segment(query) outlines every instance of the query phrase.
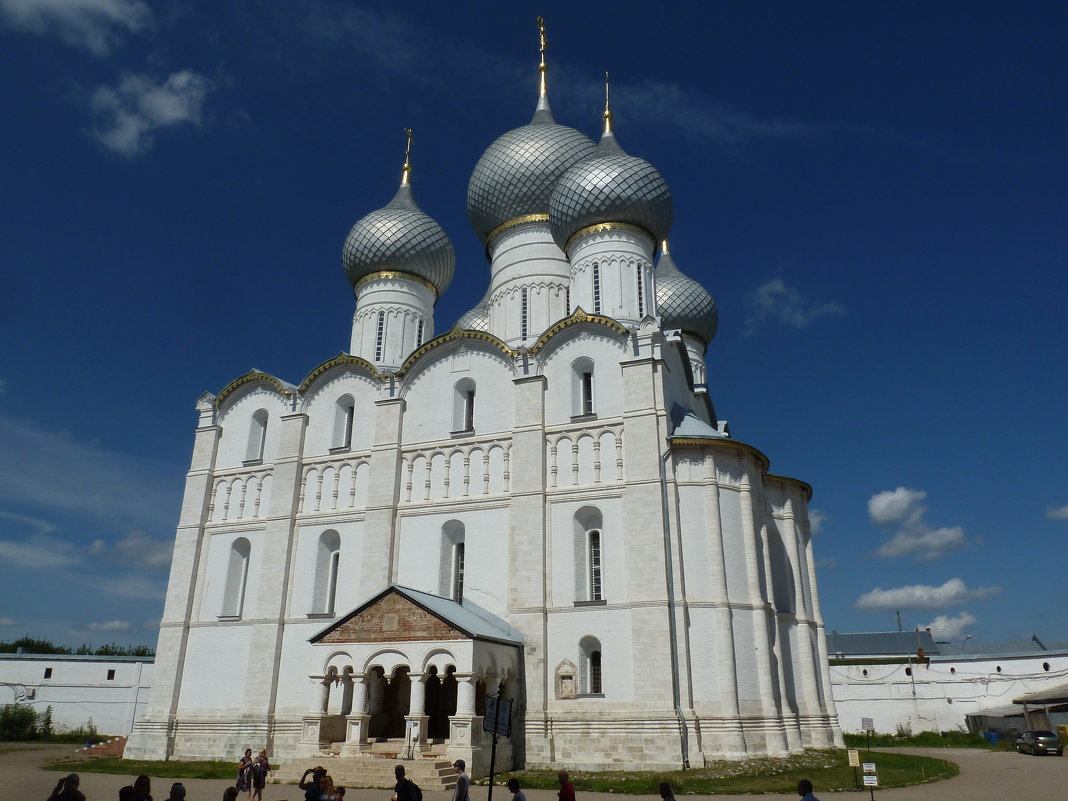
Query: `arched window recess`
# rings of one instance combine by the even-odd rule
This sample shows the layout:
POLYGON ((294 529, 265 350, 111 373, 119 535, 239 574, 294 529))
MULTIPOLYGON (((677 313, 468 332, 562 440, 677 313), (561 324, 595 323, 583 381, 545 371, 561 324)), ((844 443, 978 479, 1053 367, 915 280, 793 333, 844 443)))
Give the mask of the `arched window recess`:
POLYGON ((604 697, 602 665, 602 648, 598 639, 588 635, 580 640, 579 695, 587 697, 604 697))
POLYGON ((579 358, 572 365, 572 419, 591 418, 596 416, 595 401, 594 362, 587 358, 579 358))
POLYGON ((244 464, 252 464, 262 462, 264 455, 269 412, 265 409, 259 409, 251 416, 248 439, 244 464))
POLYGON ((474 432, 475 412, 475 384, 473 380, 466 378, 458 382, 454 388, 453 411, 453 428, 451 434, 456 435, 468 435, 474 432))
POLYGON ((345 393, 336 401, 331 446, 330 451, 341 451, 351 449, 354 420, 355 404, 353 396, 345 393))
POLYGON ((234 540, 229 550, 222 606, 218 617, 223 620, 241 619, 243 611, 251 550, 251 545, 248 539, 242 537, 234 540))

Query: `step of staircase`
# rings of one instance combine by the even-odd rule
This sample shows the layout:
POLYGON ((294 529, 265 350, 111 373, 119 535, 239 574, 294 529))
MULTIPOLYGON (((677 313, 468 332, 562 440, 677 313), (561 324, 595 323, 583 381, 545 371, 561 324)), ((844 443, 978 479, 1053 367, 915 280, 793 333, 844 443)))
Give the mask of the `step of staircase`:
POLYGON ((397 764, 404 765, 407 777, 417 784, 422 790, 450 790, 455 787, 456 774, 449 760, 440 758, 398 759, 396 754, 382 753, 364 756, 344 757, 328 752, 324 752, 317 756, 295 760, 279 767, 275 772, 274 778, 282 783, 295 783, 299 781, 306 769, 321 766, 326 769, 336 786, 372 788, 393 788, 396 782, 394 769, 397 764))
POLYGON ((80 748, 75 751, 75 758, 84 759, 109 758, 122 758, 128 737, 122 736, 105 741, 89 747, 84 747, 80 748))

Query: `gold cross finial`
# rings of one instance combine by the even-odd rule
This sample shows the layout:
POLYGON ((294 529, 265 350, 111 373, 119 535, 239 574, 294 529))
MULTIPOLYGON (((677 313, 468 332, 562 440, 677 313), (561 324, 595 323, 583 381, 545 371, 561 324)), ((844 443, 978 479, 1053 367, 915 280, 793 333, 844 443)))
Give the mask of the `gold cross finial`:
POLYGON ((611 124, 612 120, 612 113, 610 107, 610 97, 609 74, 606 70, 605 75, 605 109, 603 114, 604 122, 604 133, 610 133, 612 130, 611 124))
POLYGON ((544 19, 540 15, 537 19, 540 41, 540 62, 539 66, 540 78, 540 95, 544 97, 547 93, 546 77, 547 67, 545 56, 548 46, 544 23, 544 19))
POLYGON ((412 130, 409 128, 405 128, 404 131, 407 136, 407 142, 405 158, 402 173, 402 185, 407 185, 409 183, 411 168, 410 157, 413 138, 412 130))

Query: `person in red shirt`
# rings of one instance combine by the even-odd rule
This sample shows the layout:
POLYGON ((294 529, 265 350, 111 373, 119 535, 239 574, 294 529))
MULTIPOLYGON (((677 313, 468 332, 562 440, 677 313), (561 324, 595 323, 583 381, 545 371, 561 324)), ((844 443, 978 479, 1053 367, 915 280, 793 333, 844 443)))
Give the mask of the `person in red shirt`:
POLYGON ((558 772, 558 780, 560 784, 560 789, 558 793, 558 797, 559 801, 576 801, 575 790, 574 786, 570 783, 568 773, 565 769, 558 772))

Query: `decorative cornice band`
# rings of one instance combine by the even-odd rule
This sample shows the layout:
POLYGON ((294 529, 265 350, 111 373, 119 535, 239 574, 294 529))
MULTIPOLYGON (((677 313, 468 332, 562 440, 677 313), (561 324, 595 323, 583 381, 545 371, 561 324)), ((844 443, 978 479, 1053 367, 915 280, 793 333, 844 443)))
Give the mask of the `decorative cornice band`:
POLYGON ((732 448, 753 455, 761 464, 761 476, 766 476, 770 465, 770 461, 767 456, 754 447, 733 439, 676 437, 668 437, 671 447, 678 446, 693 446, 702 447, 711 446, 732 448))
POLYGON ((790 477, 767 473, 764 478, 767 479, 798 485, 807 495, 807 500, 811 500, 813 495, 813 488, 808 483, 801 480, 790 477))
POLYGON ((529 349, 529 353, 533 354, 543 348, 554 335, 571 326, 584 323, 590 323, 602 325, 621 335, 625 335, 629 333, 627 328, 614 319, 600 315, 589 315, 580 306, 572 315, 559 321, 545 331, 533 346, 529 349))
POLYGON ((269 374, 258 371, 253 371, 232 381, 221 390, 213 401, 216 408, 220 408, 224 399, 241 387, 248 383, 259 382, 266 383, 272 386, 285 396, 290 397, 294 393, 282 381, 269 374))
POLYGON ((432 283, 421 277, 413 274, 399 271, 380 271, 366 275, 361 278, 353 285, 354 293, 358 294, 360 290, 366 283, 377 280, 391 280, 402 279, 409 280, 422 285, 429 289, 436 299, 438 295, 437 289, 432 283))
POLYGON ((568 252, 573 242, 580 237, 592 234, 606 232, 615 230, 628 231, 640 233, 650 237, 655 241, 655 237, 649 232, 642 227, 627 223, 617 222, 607 222, 588 226, 578 230, 569 237, 565 244, 564 251, 568 252))
POLYGON ((450 332, 429 341, 411 353, 396 372, 397 377, 404 375, 418 358, 429 351, 448 343, 463 339, 474 339, 484 341, 494 346, 505 355, 513 359, 519 356, 519 352, 511 349, 506 343, 490 333, 486 332, 462 329, 454 327, 450 332))
POLYGON ((535 213, 521 216, 503 223, 494 228, 486 237, 487 245, 496 236, 506 230, 519 225, 532 222, 548 222, 550 218, 548 214, 544 213, 535 213))
POLYGON ((369 362, 362 358, 345 353, 341 353, 335 357, 321 364, 312 370, 298 387, 298 392, 303 395, 308 389, 315 379, 334 367, 349 365, 363 368, 374 378, 383 382, 387 377, 381 373, 369 362))

